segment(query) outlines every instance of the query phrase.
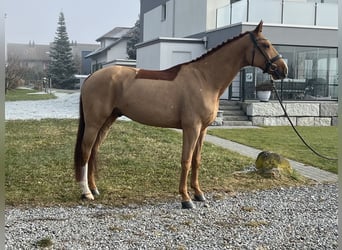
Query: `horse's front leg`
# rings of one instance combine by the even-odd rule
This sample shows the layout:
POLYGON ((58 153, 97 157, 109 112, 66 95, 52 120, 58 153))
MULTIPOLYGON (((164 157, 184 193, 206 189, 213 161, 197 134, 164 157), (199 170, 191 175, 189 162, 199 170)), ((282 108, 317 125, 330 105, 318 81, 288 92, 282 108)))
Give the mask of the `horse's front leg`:
POLYGON ((194 197, 196 201, 201 201, 201 202, 205 201, 205 198, 203 193, 201 190, 199 183, 199 171, 201 160, 201 152, 205 135, 206 135, 207 129, 203 129, 205 130, 201 131, 198 139, 196 145, 193 155, 191 169, 192 167, 191 178, 191 186, 194 190, 195 192, 194 197))
POLYGON ((94 146, 93 147, 92 151, 88 164, 88 183, 91 193, 95 196, 101 195, 100 194, 97 187, 95 182, 95 178, 96 164, 97 164, 96 160, 96 156, 99 147, 98 138, 97 138, 94 146))
POLYGON ((189 208, 194 208, 194 205, 189 195, 187 185, 187 180, 191 165, 193 153, 198 139, 200 131, 200 130, 201 129, 192 127, 187 129, 183 128, 183 145, 182 154, 181 167, 182 167, 181 171, 181 175, 179 187, 179 192, 182 197, 182 208, 191 209, 189 208))

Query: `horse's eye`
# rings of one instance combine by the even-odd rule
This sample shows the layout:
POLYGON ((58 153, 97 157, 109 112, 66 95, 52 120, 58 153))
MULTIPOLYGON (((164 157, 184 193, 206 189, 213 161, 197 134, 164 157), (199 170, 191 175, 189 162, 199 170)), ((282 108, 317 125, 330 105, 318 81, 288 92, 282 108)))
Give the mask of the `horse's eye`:
POLYGON ((263 46, 265 49, 269 49, 270 47, 270 45, 268 44, 263 44, 263 46))

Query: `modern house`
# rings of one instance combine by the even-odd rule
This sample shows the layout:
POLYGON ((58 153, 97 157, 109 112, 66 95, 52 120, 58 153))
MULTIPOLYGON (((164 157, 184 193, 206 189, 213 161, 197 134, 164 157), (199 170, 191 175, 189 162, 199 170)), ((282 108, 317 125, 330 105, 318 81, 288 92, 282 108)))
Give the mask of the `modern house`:
MULTIPOLYGON (((295 125, 333 125, 337 123, 338 74, 337 51, 338 44, 337 35, 338 17, 337 12, 338 0, 260 0, 256 1, 246 0, 141 0, 141 8, 140 19, 142 36, 141 41, 137 46, 137 68, 164 69, 180 63, 194 59, 225 41, 234 37, 241 33, 254 29, 260 20, 264 21, 263 33, 273 44, 286 61, 289 67, 288 78, 275 83, 295 125)), ((284 117, 278 103, 272 101, 265 103, 261 103, 257 100, 255 86, 269 78, 267 74, 263 74, 261 70, 253 67, 245 67, 240 72, 220 99, 237 101, 254 125, 287 125, 288 121, 284 117)))
POLYGON ((100 47, 93 52, 84 57, 91 59, 91 67, 93 72, 101 68, 106 67, 113 65, 117 65, 130 66, 135 67, 135 60, 128 59, 127 48, 127 42, 129 38, 128 35, 132 28, 122 27, 116 27, 97 39, 95 40, 100 43, 100 47))

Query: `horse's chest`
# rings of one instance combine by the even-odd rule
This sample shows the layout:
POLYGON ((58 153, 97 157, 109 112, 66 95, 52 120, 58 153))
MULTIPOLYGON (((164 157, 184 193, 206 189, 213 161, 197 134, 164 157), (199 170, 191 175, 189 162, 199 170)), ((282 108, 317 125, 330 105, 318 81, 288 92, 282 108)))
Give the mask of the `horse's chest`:
POLYGON ((194 108, 191 114, 191 116, 197 116, 201 119, 203 124, 210 124, 215 120, 217 112, 218 106, 216 103, 217 102, 210 102, 209 100, 205 101, 205 99, 203 103, 199 103, 196 105, 194 105, 194 108))

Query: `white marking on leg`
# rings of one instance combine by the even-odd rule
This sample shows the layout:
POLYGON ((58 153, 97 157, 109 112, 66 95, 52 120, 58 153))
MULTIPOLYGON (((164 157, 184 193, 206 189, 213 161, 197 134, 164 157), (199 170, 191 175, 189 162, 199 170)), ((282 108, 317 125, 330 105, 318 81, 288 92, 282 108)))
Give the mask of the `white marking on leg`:
POLYGON ((86 163, 84 167, 83 165, 81 172, 82 170, 82 177, 80 182, 79 183, 82 190, 82 195, 84 195, 86 199, 94 200, 94 198, 89 188, 88 183, 88 163, 86 163))

